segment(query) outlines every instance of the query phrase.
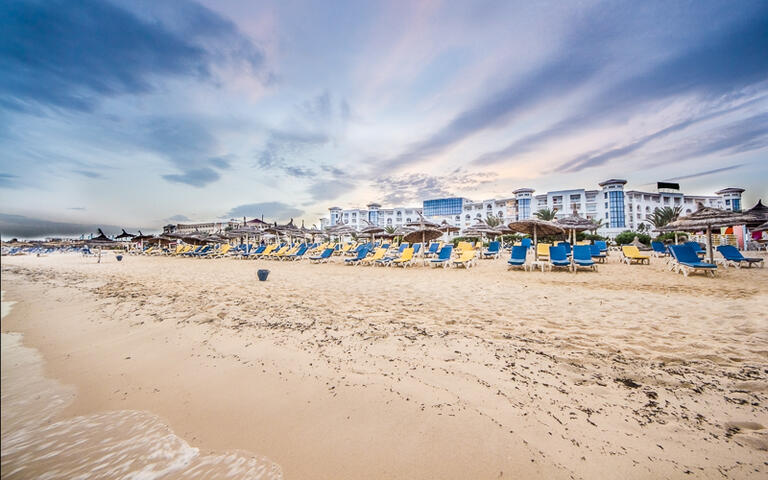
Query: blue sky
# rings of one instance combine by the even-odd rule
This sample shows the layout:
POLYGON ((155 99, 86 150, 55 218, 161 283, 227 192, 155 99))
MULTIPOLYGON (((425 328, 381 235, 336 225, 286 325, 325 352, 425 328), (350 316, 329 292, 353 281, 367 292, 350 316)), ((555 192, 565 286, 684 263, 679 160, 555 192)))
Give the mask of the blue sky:
POLYGON ((679 179, 684 192, 706 194, 727 186, 745 187, 747 205, 768 194, 768 3, 761 1, 634 2, 390 1, 383 2, 109 1, 8 1, 0 3, 0 158, 0 234, 67 233, 98 224, 153 230, 168 222, 259 216, 284 221, 292 217, 314 223, 333 205, 352 206, 377 201, 386 204, 419 205, 422 199, 460 194, 477 200, 503 196, 524 185, 538 190, 595 187, 598 181, 612 177, 628 178, 630 188, 650 189, 655 181, 679 179))

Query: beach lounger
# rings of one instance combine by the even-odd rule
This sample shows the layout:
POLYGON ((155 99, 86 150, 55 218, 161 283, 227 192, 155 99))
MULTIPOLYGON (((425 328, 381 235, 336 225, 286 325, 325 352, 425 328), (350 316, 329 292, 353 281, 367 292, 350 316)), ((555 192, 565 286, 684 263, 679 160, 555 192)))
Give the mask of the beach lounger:
POLYGON ((313 256, 309 257, 310 263, 328 263, 334 251, 334 248, 326 248, 321 254, 317 256, 313 256))
POLYGON ((475 262, 476 255, 476 251, 472 249, 461 250, 460 257, 452 261, 452 264, 457 268, 462 266, 467 269, 473 266, 475 262))
POLYGON ((702 262, 691 246, 683 244, 681 245, 669 245, 671 255, 674 259, 673 268, 686 277, 692 272, 701 271, 714 277, 717 266, 713 264, 702 262))
POLYGON ((475 250, 470 242, 462 241, 460 241, 457 246, 456 249, 458 253, 462 252, 466 250, 475 250))
POLYGON ((303 244, 298 247, 297 251, 291 254, 286 255, 280 258, 280 260, 296 261, 301 259, 306 253, 309 247, 305 244, 303 244))
POLYGON ((440 244, 436 242, 432 242, 429 246, 428 250, 425 252, 425 256, 430 257, 431 257, 437 254, 438 250, 439 250, 440 244))
POLYGON ((220 249, 211 255, 205 258, 221 258, 228 255, 230 251, 233 247, 229 244, 224 244, 220 249))
POLYGON ((757 257, 744 257, 736 247, 729 245, 722 245, 717 247, 718 253, 719 251, 723 258, 721 262, 726 267, 730 265, 740 269, 745 264, 751 268, 752 264, 759 264, 762 268, 764 265, 764 259, 757 257))
POLYGON ((593 244, 589 246, 590 250, 590 254, 593 260, 599 263, 605 263, 607 256, 605 253, 600 250, 599 246, 593 244))
POLYGON ((368 254, 368 248, 364 246, 364 247, 357 250, 357 254, 354 258, 345 259, 345 265, 356 265, 362 260, 366 258, 368 254))
POLYGON ((525 237, 521 239, 520 245, 527 248, 528 249, 532 248, 533 242, 532 244, 532 239, 529 237, 525 237))
POLYGON ((431 259, 429 263, 433 266, 441 266, 446 269, 450 264, 450 262, 453 250, 453 245, 444 245, 440 250, 438 254, 437 258, 431 259))
POLYGON ((419 250, 420 251, 422 244, 420 243, 414 243, 411 248, 413 248, 414 252, 414 254, 418 254, 419 250))
POLYGON ((700 258, 704 257, 706 253, 705 251, 698 242, 692 241, 687 241, 689 242, 684 242, 684 245, 686 245, 690 247, 700 258))
POLYGON ((359 262, 360 265, 372 265, 379 260, 383 259, 386 254, 386 248, 376 248, 373 255, 364 259, 359 262))
POLYGON ((549 259, 550 253, 550 248, 553 245, 546 243, 538 243, 536 247, 539 260, 545 261, 549 259))
POLYGON ((571 244, 568 242, 563 241, 565 242, 560 242, 556 245, 559 246, 565 247, 566 255, 569 256, 573 253, 572 252, 571 244))
POLYGON ((598 247, 602 253, 607 253, 608 249, 607 244, 605 241, 599 241, 597 240, 593 243, 598 246, 598 247))
POLYGON ((528 248, 522 245, 518 246, 512 246, 511 256, 508 262, 508 269, 517 268, 522 268, 527 271, 529 269, 529 265, 526 263, 527 255, 528 248))
POLYGON ((548 265, 550 272, 555 268, 566 268, 570 270, 571 266, 571 263, 567 256, 565 248, 561 246, 549 246, 549 260, 548 265))
POLYGON ((500 242, 496 241, 492 241, 486 250, 482 252, 482 258, 499 258, 501 246, 500 242))
POLYGON ((597 266, 592 257, 590 245, 577 245, 573 247, 572 263, 574 272, 579 268, 588 268, 594 271, 597 271, 597 266))
MULTIPOLYGON (((415 246, 411 247, 405 249, 400 257, 393 260, 388 264, 391 266, 396 266, 404 268, 412 264, 414 256, 415 250, 415 246)), ((418 243, 414 245, 419 245, 418 243)))
POLYGON ((665 257, 669 255, 666 247, 662 242, 652 241, 651 243, 652 251, 652 255, 658 257, 665 257))
POLYGON ((279 257, 284 255, 288 253, 291 249, 290 245, 285 245, 272 253, 268 255, 262 255, 262 258, 273 259, 279 259, 279 257))
POLYGON ((622 248, 622 254, 623 256, 622 261, 628 264, 650 264, 650 256, 646 255, 640 253, 639 249, 635 246, 631 245, 623 245, 622 248))

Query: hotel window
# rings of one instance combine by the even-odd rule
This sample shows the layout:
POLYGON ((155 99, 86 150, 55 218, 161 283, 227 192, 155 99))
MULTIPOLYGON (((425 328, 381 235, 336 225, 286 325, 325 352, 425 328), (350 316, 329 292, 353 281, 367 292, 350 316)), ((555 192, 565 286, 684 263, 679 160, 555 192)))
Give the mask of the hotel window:
POLYGON ((741 210, 740 203, 740 199, 734 198, 732 201, 732 207, 733 211, 739 211, 741 210))
POLYGON ((406 223, 410 223, 411 222, 411 218, 409 217, 410 218, 406 218, 406 223))
POLYGON ((465 217, 466 220, 470 220, 471 218, 471 217, 468 213, 465 217))
POLYGON ((447 198, 443 199, 427 200, 423 202, 423 215, 428 217, 435 216, 447 216, 459 214, 462 210, 463 206, 463 198, 447 198))
POLYGON ((610 207, 609 211, 611 220, 610 225, 613 228, 621 228, 625 227, 624 202, 624 196, 623 191, 610 191, 609 199, 610 207))
POLYGON ((530 206, 531 200, 529 199, 519 199, 518 202, 518 220, 522 220, 530 218, 531 212, 531 204, 530 206))
POLYGON ((392 225, 392 218, 387 218, 387 225, 392 225))
POLYGON ((500 211, 497 213, 497 217, 500 219, 504 218, 504 216, 502 211, 500 211))

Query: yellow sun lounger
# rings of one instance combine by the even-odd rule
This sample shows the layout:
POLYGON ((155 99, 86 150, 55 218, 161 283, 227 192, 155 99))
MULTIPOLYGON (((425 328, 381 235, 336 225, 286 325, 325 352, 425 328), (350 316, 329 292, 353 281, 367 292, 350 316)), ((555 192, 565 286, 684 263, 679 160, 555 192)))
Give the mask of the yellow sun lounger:
POLYGON ((228 255, 229 251, 232 249, 232 245, 228 244, 224 244, 219 250, 219 251, 212 255, 205 258, 219 258, 228 255))
POLYGON ((412 265, 414 252, 414 247, 410 247, 405 249, 400 257, 391 261, 389 265, 405 267, 412 265))
POLYGON ((466 268, 469 268, 474 265, 476 256, 476 250, 463 250, 458 258, 452 262, 454 266, 458 267, 462 266, 466 268))
POLYGON ((359 264, 364 265, 368 265, 375 264, 376 261, 381 259, 386 255, 387 250, 383 248, 377 248, 375 251, 373 256, 367 258, 360 261, 359 264))
POLYGON ((637 263, 641 263, 650 264, 650 256, 641 254, 636 246, 622 246, 623 261, 628 264, 637 263))
POLYGON ((278 246, 278 244, 270 244, 260 253, 254 253, 250 255, 256 258, 262 257, 266 258, 266 256, 270 255, 278 246))
POLYGON ((537 246, 537 252, 539 260, 548 260, 549 258, 549 249, 551 245, 552 244, 546 243, 538 243, 537 246))
POLYGON ((472 244, 469 242, 464 241, 460 241, 457 246, 455 250, 461 252, 466 251, 470 251, 474 250, 472 244))

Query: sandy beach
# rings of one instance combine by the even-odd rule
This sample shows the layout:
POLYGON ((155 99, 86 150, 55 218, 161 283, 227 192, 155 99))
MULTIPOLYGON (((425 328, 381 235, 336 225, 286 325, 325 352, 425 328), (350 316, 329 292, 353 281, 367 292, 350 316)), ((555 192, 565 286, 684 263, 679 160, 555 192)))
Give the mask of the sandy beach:
MULTIPOLYGON (((39 352, 43 376, 61 387, 61 407, 39 425, 113 412, 145 412, 203 456, 260 458, 261 472, 290 479, 427 478, 455 479, 478 478, 766 478, 768 468, 768 269, 719 269, 717 278, 671 274, 657 258, 648 266, 619 264, 615 255, 595 273, 507 271, 505 260, 487 260, 470 270, 372 268, 327 264, 131 256, 119 263, 110 255, 101 263, 72 253, 2 258, 2 285, 6 301, 16 302, 2 322, 4 356, 23 347, 39 352), (257 282, 256 269, 271 269, 268 282, 257 282)), ((28 458, 26 475, 45 470, 47 463, 28 458)), ((11 471, 18 459, 3 453, 3 471, 11 471)), ((4 395, 15 372, 4 363, 4 395)), ((170 470, 157 478, 185 478, 184 470, 170 470)))

